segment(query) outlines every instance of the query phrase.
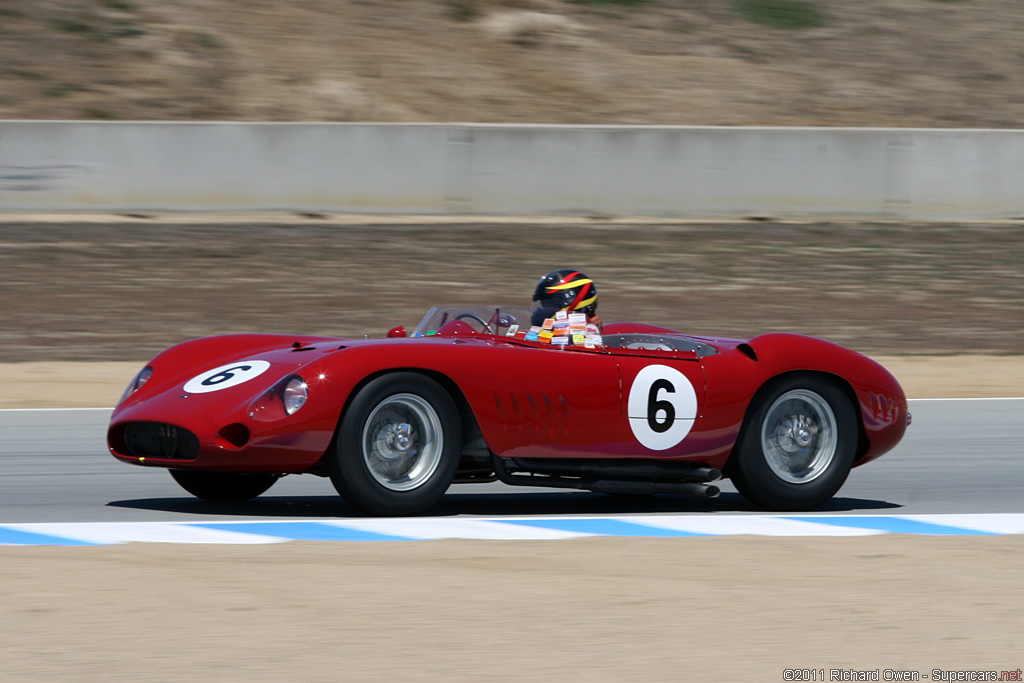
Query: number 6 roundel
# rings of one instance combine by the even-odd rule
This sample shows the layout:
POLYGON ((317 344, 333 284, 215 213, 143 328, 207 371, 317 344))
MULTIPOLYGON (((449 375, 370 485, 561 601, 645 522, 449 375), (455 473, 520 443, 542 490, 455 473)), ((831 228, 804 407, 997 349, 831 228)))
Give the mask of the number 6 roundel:
POLYGON ((224 365, 205 372, 189 380, 184 386, 184 391, 188 393, 206 393, 221 390, 241 384, 258 376, 270 368, 270 363, 263 360, 248 360, 224 365))
POLYGON ((642 369, 635 378, 630 389, 627 405, 628 417, 631 429, 639 442, 649 449, 659 451, 668 449, 680 443, 690 431, 697 414, 697 399, 695 390, 687 377, 675 369, 665 365, 651 365, 642 369))

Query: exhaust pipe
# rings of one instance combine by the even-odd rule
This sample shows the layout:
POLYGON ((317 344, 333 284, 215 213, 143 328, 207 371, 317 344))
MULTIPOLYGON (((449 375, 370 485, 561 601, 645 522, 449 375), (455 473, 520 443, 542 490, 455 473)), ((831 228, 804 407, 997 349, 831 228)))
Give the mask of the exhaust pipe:
MULTIPOLYGON (((491 459, 495 474, 499 480, 508 485, 533 487, 578 489, 611 494, 646 495, 658 493, 692 495, 715 499, 720 493, 719 487, 710 484, 687 481, 637 481, 613 479, 597 479, 567 478, 554 473, 513 474, 509 472, 502 458, 493 453, 491 459)), ((708 470, 707 475, 719 478, 722 474, 714 468, 697 468, 708 470)), ((580 469, 584 469, 586 465, 581 465, 580 469)))
POLYGON ((646 495, 659 493, 692 495, 709 498, 717 498, 720 493, 720 488, 714 485, 689 482, 636 482, 614 481, 597 481, 584 486, 585 489, 600 493, 634 495, 646 495))
POLYGON ((591 461, 576 462, 564 460, 514 459, 516 466, 525 471, 538 474, 585 477, 614 480, 624 479, 665 480, 705 482, 717 481, 722 478, 722 472, 718 469, 694 463, 680 462, 647 462, 624 459, 595 462, 591 461))

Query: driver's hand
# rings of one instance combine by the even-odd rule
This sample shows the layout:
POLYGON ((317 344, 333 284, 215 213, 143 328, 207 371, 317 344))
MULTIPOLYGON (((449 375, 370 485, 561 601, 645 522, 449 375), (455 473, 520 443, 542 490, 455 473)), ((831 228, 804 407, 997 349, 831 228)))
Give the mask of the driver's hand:
POLYGON ((599 332, 603 332, 603 321, 600 315, 595 315, 588 317, 587 321, 589 325, 590 324, 596 325, 599 331, 599 332))

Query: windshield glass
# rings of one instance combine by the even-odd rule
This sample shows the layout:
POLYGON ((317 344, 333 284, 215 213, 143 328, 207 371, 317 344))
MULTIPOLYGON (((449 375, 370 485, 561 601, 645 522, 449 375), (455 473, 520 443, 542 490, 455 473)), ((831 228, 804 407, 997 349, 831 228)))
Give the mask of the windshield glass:
POLYGON ((529 307, 512 305, 508 306, 486 305, 449 305, 445 306, 435 306, 430 309, 410 336, 416 337, 433 335, 446 324, 456 320, 466 323, 475 331, 489 334, 506 335, 511 326, 517 325, 523 329, 529 329, 531 312, 529 307))

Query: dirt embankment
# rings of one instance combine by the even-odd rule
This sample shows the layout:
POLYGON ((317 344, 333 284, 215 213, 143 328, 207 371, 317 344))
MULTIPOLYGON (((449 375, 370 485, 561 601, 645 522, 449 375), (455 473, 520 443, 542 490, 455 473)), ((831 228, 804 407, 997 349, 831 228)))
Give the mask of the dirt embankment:
POLYGON ((677 0, 376 0, 368 2, 249 0, 243 9, 227 0, 0 0, 0 118, 527 122, 615 124, 960 127, 1021 127, 1024 123, 1024 58, 1019 37, 1024 31, 1024 9, 1018 0, 815 0, 789 17, 811 20, 805 29, 765 26, 765 1, 677 0))

